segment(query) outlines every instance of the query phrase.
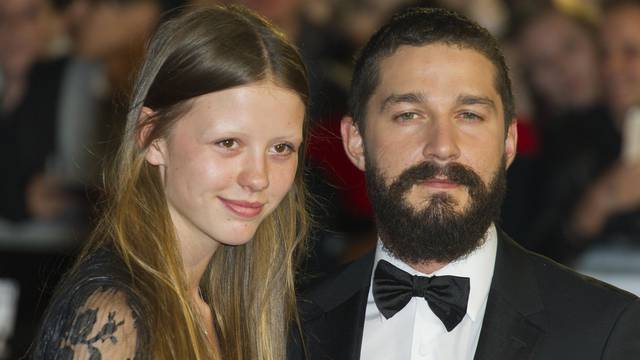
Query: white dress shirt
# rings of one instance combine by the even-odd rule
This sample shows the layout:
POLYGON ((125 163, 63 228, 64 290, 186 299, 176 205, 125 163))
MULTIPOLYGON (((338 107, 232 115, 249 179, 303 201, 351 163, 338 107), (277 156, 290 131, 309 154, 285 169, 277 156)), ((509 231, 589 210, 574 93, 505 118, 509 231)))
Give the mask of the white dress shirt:
POLYGON ((483 244, 468 256, 450 263, 432 274, 422 274, 384 250, 379 239, 377 244, 373 274, 379 260, 383 259, 412 275, 431 276, 452 275, 470 278, 470 291, 466 315, 452 331, 448 332, 440 320, 431 310, 423 298, 413 297, 406 306, 392 317, 387 319, 380 313, 375 303, 371 285, 369 291, 364 326, 361 354, 361 360, 383 360, 400 359, 423 360, 430 359, 444 360, 473 359, 480 334, 495 263, 497 244, 497 235, 495 226, 491 225, 487 233, 483 244))

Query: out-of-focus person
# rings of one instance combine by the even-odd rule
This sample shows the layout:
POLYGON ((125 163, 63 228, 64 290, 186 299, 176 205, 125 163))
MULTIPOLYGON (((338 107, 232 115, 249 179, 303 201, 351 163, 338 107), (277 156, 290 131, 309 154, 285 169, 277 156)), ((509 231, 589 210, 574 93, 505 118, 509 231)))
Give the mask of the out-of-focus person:
POLYGON ((150 34, 156 25, 163 9, 159 0, 107 0, 103 1, 81 0, 72 0, 67 9, 70 34, 73 42, 74 52, 77 56, 104 64, 107 79, 110 90, 119 91, 128 85, 133 70, 141 58, 144 44, 150 34))
MULTIPOLYGON (((93 144, 98 143, 107 148, 113 146, 112 141, 122 125, 120 119, 125 111, 123 107, 126 90, 133 76, 134 69, 141 60, 144 44, 160 19, 160 15, 163 9, 159 0, 107 0, 103 1, 81 0, 71 0, 66 10, 70 37, 72 39, 75 67, 91 67, 79 83, 88 89, 89 94, 81 94, 83 102, 92 103, 93 108, 88 116, 93 123, 93 144)), ((109 150, 94 147, 90 149, 97 155, 93 164, 100 162, 99 156, 109 150)))
POLYGON ((8 138, 1 145, 7 161, 0 161, 7 170, 2 172, 10 175, 3 179, 0 188, 6 200, 1 207, 1 217, 12 221, 83 222, 86 215, 86 189, 95 185, 98 164, 120 126, 117 120, 123 97, 119 97, 130 81, 133 69, 140 59, 144 42, 159 20, 161 12, 181 3, 177 0, 71 0, 66 6, 65 16, 59 14, 54 28, 61 29, 60 23, 67 23, 72 47, 72 55, 36 64, 42 52, 60 52, 59 41, 50 40, 52 11, 48 0, 7 0, 0 4, 3 19, 0 31, 2 74, 2 136, 8 138))
POLYGON ((2 97, 1 108, 3 114, 10 113, 18 106, 26 91, 28 71, 44 50, 46 37, 43 19, 46 5, 45 0, 5 0, 0 5, 0 65, 2 84, 2 97))
POLYGON ((3 175, 0 181, 0 217, 13 222, 17 222, 32 218, 49 219, 69 205, 63 192, 39 186, 45 182, 39 174, 46 168, 47 157, 54 151, 55 139, 52 135, 55 124, 53 117, 57 110, 57 100, 58 88, 61 81, 63 63, 59 61, 40 62, 48 57, 50 50, 52 25, 56 14, 48 0, 3 0, 0 5, 0 171, 3 175))
MULTIPOLYGON (((132 71, 140 60, 144 43, 158 22, 162 11, 171 8, 166 0, 109 0, 103 1, 71 0, 65 8, 65 18, 71 43, 71 54, 61 60, 60 83, 56 92, 57 110, 49 115, 52 128, 50 133, 55 149, 46 157, 47 166, 35 176, 27 189, 28 202, 40 218, 54 219, 63 215, 64 207, 68 207, 69 191, 84 202, 93 196, 91 190, 96 187, 98 168, 109 148, 113 147, 113 138, 122 125, 118 120, 123 111, 124 93, 132 77, 132 71)), ((86 217, 87 206, 83 203, 82 218, 86 217)))
POLYGON ((601 78, 598 70, 600 63, 598 46, 596 40, 596 25, 594 21, 579 14, 571 14, 558 8, 549 6, 538 10, 536 14, 529 15, 520 26, 518 39, 521 64, 538 102, 538 116, 542 122, 548 117, 553 117, 572 110, 590 108, 601 101, 601 78))
POLYGON ((39 268, 51 259, 46 252, 59 245, 57 235, 67 229, 53 228, 49 222, 72 207, 75 203, 64 190, 41 185, 51 154, 55 152, 55 115, 58 109, 58 95, 63 76, 64 62, 56 58, 65 51, 63 16, 52 0, 1 0, 0 5, 0 301, 1 324, 0 337, 0 359, 11 359, 24 351, 33 338, 34 325, 42 309, 37 306, 40 299, 49 287, 42 281, 44 277, 55 278, 54 271, 47 272, 45 277, 39 268), (53 189, 44 193, 34 194, 33 189, 44 190, 53 189))
POLYGON ((627 1, 618 0, 618 1, 605 2, 604 15, 601 28, 601 37, 604 54, 604 69, 606 98, 617 125, 622 128, 624 120, 631 107, 640 105, 640 1, 625 0, 627 1))
POLYGON ((577 241, 586 242, 608 235, 623 241, 638 243, 640 236, 640 187, 637 182, 640 177, 640 154, 630 155, 626 154, 628 148, 637 148, 640 139, 639 128, 629 128, 630 122, 640 122, 634 110, 640 105, 640 1, 625 0, 609 1, 604 3, 604 15, 601 27, 601 36, 604 58, 603 69, 607 103, 611 112, 613 124, 620 135, 619 140, 615 147, 617 157, 610 165, 606 171, 591 184, 576 210, 570 230, 575 236, 577 241))
POLYGON ((510 172, 509 190, 503 210, 504 227, 519 237, 524 245, 562 262, 569 262, 584 249, 586 242, 576 240, 577 234, 571 230, 571 220, 592 183, 607 170, 618 154, 619 135, 604 103, 602 91, 601 58, 595 21, 583 12, 571 12, 565 8, 545 5, 520 14, 516 19, 515 37, 520 67, 533 95, 531 117, 539 144, 537 153, 522 167, 523 156, 517 160, 510 172))
POLYGON ((105 152, 98 143, 107 143, 106 147, 113 146, 110 142, 122 125, 119 121, 124 110, 126 90, 130 88, 134 70, 141 60, 145 42, 157 25, 163 12, 171 10, 185 3, 181 0, 69 0, 65 10, 67 27, 72 46, 71 55, 68 60, 63 93, 61 99, 60 121, 65 122, 68 129, 60 138, 59 161, 66 163, 72 163, 81 170, 74 173, 73 169, 66 168, 60 169, 67 175, 90 183, 95 178, 97 164, 101 161, 100 156, 105 152), (75 142, 75 148, 63 145, 75 142), (78 136, 85 141, 77 141, 78 136))
MULTIPOLYGON (((523 22, 519 34, 521 54, 531 84, 538 101, 533 115, 541 138, 541 152, 527 179, 520 183, 509 183, 512 189, 524 188, 530 193, 526 208, 513 210, 512 214, 519 212, 529 226, 519 226, 526 246, 562 262, 571 263, 585 250, 594 244, 636 243, 640 232, 640 193, 637 182, 640 171, 640 164, 623 156, 633 136, 625 132, 625 121, 640 93, 639 71, 640 58, 632 55, 640 51, 640 4, 633 1, 617 1, 606 3, 599 35, 590 22, 555 9, 547 9, 523 22)), ((505 228, 514 229, 506 223, 505 228)))

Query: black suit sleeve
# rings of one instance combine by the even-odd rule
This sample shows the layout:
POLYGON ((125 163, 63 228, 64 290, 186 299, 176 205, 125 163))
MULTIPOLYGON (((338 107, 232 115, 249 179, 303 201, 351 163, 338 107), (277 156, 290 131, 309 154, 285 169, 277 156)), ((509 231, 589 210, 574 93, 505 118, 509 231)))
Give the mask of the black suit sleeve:
POLYGON ((602 359, 615 360, 640 359, 640 299, 637 299, 630 303, 621 314, 613 327, 606 345, 604 349, 602 359))

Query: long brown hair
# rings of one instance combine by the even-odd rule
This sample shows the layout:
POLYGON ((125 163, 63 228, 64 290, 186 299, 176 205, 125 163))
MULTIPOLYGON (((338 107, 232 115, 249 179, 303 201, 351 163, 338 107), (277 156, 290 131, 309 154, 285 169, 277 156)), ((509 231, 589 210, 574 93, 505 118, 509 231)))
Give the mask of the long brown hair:
POLYGON ((265 20, 243 8, 219 6, 189 10, 162 24, 150 41, 147 53, 134 86, 123 140, 114 159, 112 169, 104 176, 108 199, 106 208, 89 243, 85 248, 78 262, 82 262, 103 246, 113 246, 132 276, 132 287, 144 313, 140 325, 153 331, 142 350, 155 359, 281 359, 285 357, 288 324, 295 319, 294 268, 308 228, 301 168, 304 161, 300 159, 294 185, 277 209, 260 224, 253 240, 242 246, 223 246, 216 251, 201 281, 201 290, 212 311, 220 347, 218 355, 207 341, 186 289, 186 278, 158 169, 146 162, 143 155, 153 140, 167 136, 173 125, 188 110, 192 98, 209 93, 266 80, 296 92, 306 105, 308 96, 306 71, 298 53, 288 41, 265 20), (140 122, 140 115, 143 106, 151 108, 155 115, 140 122), (141 129, 150 128, 148 135, 141 140, 141 129))

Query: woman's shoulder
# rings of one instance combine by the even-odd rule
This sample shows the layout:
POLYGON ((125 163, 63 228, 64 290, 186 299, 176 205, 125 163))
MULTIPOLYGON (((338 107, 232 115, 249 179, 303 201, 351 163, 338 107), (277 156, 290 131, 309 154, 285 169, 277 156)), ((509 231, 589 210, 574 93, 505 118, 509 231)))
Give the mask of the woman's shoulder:
POLYGON ((100 250, 73 269, 59 284, 42 321, 39 333, 35 341, 33 357, 37 359, 90 359, 111 358, 132 359, 136 357, 136 349, 140 347, 141 331, 138 321, 140 313, 134 294, 129 285, 127 273, 112 252, 100 250))
POLYGON ((53 350, 63 359, 98 359, 103 358, 134 359, 136 355, 137 337, 137 318, 130 304, 129 297, 124 291, 112 288, 95 290, 74 312, 68 327, 62 332, 56 341, 58 348, 53 350))

